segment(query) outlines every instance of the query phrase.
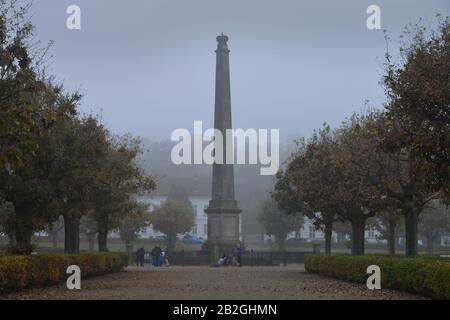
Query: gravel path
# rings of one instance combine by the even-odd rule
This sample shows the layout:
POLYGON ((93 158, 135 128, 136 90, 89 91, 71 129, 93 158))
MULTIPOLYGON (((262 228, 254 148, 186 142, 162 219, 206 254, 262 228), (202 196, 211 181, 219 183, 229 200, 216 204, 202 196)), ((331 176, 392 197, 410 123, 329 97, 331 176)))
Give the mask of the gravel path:
POLYGON ((82 291, 70 291, 63 285, 26 291, 16 294, 0 297, 0 299, 61 299, 65 300, 102 299, 137 299, 141 300, 158 299, 251 299, 259 300, 264 299, 423 299, 423 298, 405 293, 389 290, 381 290, 373 291, 369 290, 363 285, 336 280, 321 276, 305 273, 303 266, 289 266, 287 267, 262 267, 222 268, 198 267, 143 268, 129 267, 124 271, 95 278, 82 280, 82 291))

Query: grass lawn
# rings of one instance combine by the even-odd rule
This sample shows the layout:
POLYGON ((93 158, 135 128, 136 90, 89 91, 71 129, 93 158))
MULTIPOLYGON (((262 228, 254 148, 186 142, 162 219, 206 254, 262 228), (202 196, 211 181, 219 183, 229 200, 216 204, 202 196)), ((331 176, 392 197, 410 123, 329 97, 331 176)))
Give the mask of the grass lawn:
MULTIPOLYGON (((45 238, 36 238, 32 241, 37 245, 37 252, 63 252, 64 246, 63 242, 59 241, 56 248, 45 238)), ((287 251, 294 251, 313 252, 313 243, 299 242, 287 242, 287 251)), ((139 246, 144 246, 145 250, 149 251, 157 244, 163 248, 165 247, 165 241, 156 241, 152 239, 138 239, 133 246, 135 251, 139 246)), ((269 243, 265 244, 252 244, 246 245, 246 250, 263 251, 277 251, 279 247, 274 243, 269 243)), ((378 243, 380 244, 366 244, 365 252, 368 254, 386 254, 387 252, 386 244, 378 243)), ((125 252, 126 250, 125 244, 119 239, 108 239, 108 249, 112 252, 125 252)), ((201 245, 185 244, 181 241, 177 241, 176 247, 176 251, 196 251, 201 250, 201 245)), ((332 253, 351 253, 351 249, 343 245, 332 244, 332 253)), ((450 247, 436 247, 434 251, 434 255, 445 254, 450 255, 450 247)), ((89 243, 83 239, 80 242, 80 249, 83 251, 89 251, 89 243)), ((8 243, 0 238, 0 252, 2 252, 8 243)), ((316 242, 319 246, 320 252, 324 252, 324 242, 316 242)), ((419 246, 419 254, 427 254, 424 246, 419 246)), ((396 250, 398 254, 404 254, 404 249, 400 247, 396 250)), ((97 242, 94 245, 94 250, 98 251, 97 242)))

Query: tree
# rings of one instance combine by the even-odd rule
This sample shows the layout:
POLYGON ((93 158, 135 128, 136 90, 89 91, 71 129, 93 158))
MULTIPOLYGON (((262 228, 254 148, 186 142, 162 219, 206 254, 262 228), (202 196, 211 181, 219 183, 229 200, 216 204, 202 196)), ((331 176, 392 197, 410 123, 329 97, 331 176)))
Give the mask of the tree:
POLYGON ((16 0, 0 0, 0 125, 0 171, 7 171, 16 169, 31 159, 38 148, 36 134, 42 123, 50 119, 49 115, 44 106, 38 103, 41 90, 46 86, 45 82, 38 78, 39 71, 39 62, 44 58, 45 52, 33 46, 34 29, 27 17, 30 4, 20 7, 16 0))
POLYGON ((120 237, 127 247, 134 242, 139 238, 139 233, 149 226, 149 222, 148 205, 138 203, 135 201, 130 204, 129 212, 127 215, 120 223, 119 228, 120 237))
POLYGON ((47 48, 37 48, 34 38, 34 29, 27 16, 30 4, 22 6, 15 0, 0 0, 0 164, 0 197, 13 205, 14 209, 9 216, 7 224, 9 234, 15 246, 11 251, 19 253, 27 253, 31 251, 31 237, 34 231, 41 230, 55 219, 54 212, 54 202, 51 195, 52 187, 49 181, 51 153, 49 154, 51 135, 56 123, 62 118, 73 116, 73 111, 65 103, 71 98, 63 93, 63 87, 55 85, 45 74, 42 64, 47 48))
POLYGON ((65 253, 78 253, 80 241, 80 226, 81 218, 90 211, 97 196, 96 192, 97 182, 105 159, 107 159, 109 146, 107 130, 92 116, 87 116, 81 119, 73 119, 59 123, 58 131, 54 134, 56 149, 56 155, 52 165, 52 172, 50 180, 54 189, 54 195, 58 203, 58 211, 64 217, 65 239, 65 253))
POLYGON ((96 186, 94 191, 96 196, 93 200, 93 218, 97 223, 99 251, 107 251, 107 238, 108 232, 119 227, 120 223, 130 212, 130 206, 133 202, 134 196, 145 192, 149 192, 155 188, 155 183, 152 177, 146 175, 135 161, 137 156, 141 153, 140 140, 126 136, 110 138, 107 155, 103 160, 96 177, 96 186))
POLYGON ((401 212, 393 207, 392 211, 383 211, 378 213, 373 225, 374 227, 380 234, 379 239, 383 239, 387 240, 388 251, 390 255, 395 255, 396 251, 396 245, 401 226, 401 212))
POLYGON ((55 250, 57 248, 60 231, 64 229, 64 222, 61 216, 57 220, 50 224, 44 229, 47 233, 52 244, 52 246, 55 250))
POLYGON ((2 143, 0 147, 0 196, 14 205, 14 212, 9 222, 10 234, 14 234, 17 253, 26 253, 31 251, 31 237, 33 232, 42 230, 63 214, 65 222, 65 252, 79 252, 79 221, 89 206, 89 188, 92 183, 101 148, 101 127, 93 117, 78 118, 76 109, 81 96, 77 94, 66 94, 62 85, 55 85, 46 74, 42 65, 47 48, 37 49, 33 42, 34 30, 26 15, 30 5, 20 6, 20 2, 13 0, 0 0, 0 136, 2 143))
POLYGON ((399 212, 403 215, 405 223, 405 247, 406 255, 412 256, 417 254, 418 233, 417 228, 419 216, 424 206, 430 201, 438 197, 439 193, 429 194, 420 187, 424 172, 415 167, 410 151, 406 148, 400 147, 396 127, 396 122, 384 113, 380 112, 371 112, 361 117, 360 128, 365 137, 364 142, 361 146, 360 159, 354 164, 360 168, 357 172, 369 185, 369 189, 375 199, 381 199, 384 206, 379 208, 379 212, 386 211, 395 215, 399 212))
POLYGON ((386 53, 386 71, 383 79, 388 99, 383 147, 394 156, 401 170, 397 170, 397 174, 393 179, 399 181, 395 189, 391 188, 388 195, 392 198, 397 200, 405 217, 406 249, 406 255, 416 255, 418 235, 417 226, 420 212, 425 204, 432 199, 443 198, 449 201, 450 152, 448 147, 450 134, 450 80, 448 76, 450 68, 449 56, 450 36, 450 26, 448 18, 444 20, 438 18, 438 28, 427 34, 427 29, 417 25, 405 31, 406 38, 400 49, 401 64, 394 64, 390 55, 386 53))
POLYGON ((299 211, 312 220, 316 228, 324 230, 325 238, 325 252, 330 255, 331 251, 332 231, 333 224, 337 219, 337 204, 334 186, 335 186, 334 176, 332 170, 332 155, 335 151, 336 144, 330 132, 330 127, 324 123, 323 128, 317 132, 307 141, 301 139, 297 141, 297 151, 291 156, 285 173, 281 172, 278 173, 274 191, 272 195, 282 209, 293 214, 299 211))
POLYGON ((134 163, 138 149, 135 144, 112 139, 108 131, 95 116, 78 116, 77 109, 81 97, 78 93, 68 94, 61 85, 56 85, 47 77, 41 65, 46 52, 36 50, 31 41, 33 37, 33 27, 28 21, 26 15, 29 5, 16 9, 20 3, 15 0, 0 0, 0 195, 0 199, 12 205, 13 209, 3 216, 2 226, 10 237, 13 251, 19 253, 31 253, 31 238, 34 232, 42 230, 64 216, 65 252, 72 253, 79 252, 80 223, 83 216, 95 209, 95 216, 99 233, 99 247, 101 251, 106 251, 106 233, 118 224, 117 220, 125 211, 126 205, 134 194, 154 188, 154 180, 143 175, 134 163))
POLYGON ((338 158, 342 168, 347 168, 346 170, 338 169, 338 173, 343 173, 341 181, 345 181, 348 186, 341 190, 351 191, 352 189, 360 194, 360 208, 362 208, 372 216, 377 212, 389 212, 395 216, 399 211, 403 216, 405 221, 406 255, 417 255, 417 223, 420 212, 427 203, 438 196, 438 194, 427 194, 420 187, 420 183, 423 173, 414 167, 410 154, 407 149, 392 147, 398 143, 395 137, 395 126, 386 114, 376 111, 370 111, 364 114, 356 115, 339 129, 342 141, 339 148, 340 154, 338 158))
POLYGON ((336 232, 337 238, 337 243, 340 244, 346 244, 346 240, 347 236, 351 237, 351 226, 348 222, 340 220, 339 220, 333 224, 333 231, 336 232))
POLYGON ((383 163, 384 159, 384 155, 379 153, 373 148, 371 143, 373 138, 374 130, 370 125, 377 116, 377 112, 370 112, 366 114, 355 114, 342 124, 336 131, 336 138, 338 146, 333 158, 333 170, 336 183, 335 188, 336 194, 336 198, 339 204, 338 209, 339 216, 345 220, 350 222, 352 227, 352 253, 356 255, 364 254, 365 239, 364 238, 366 223, 367 219, 374 217, 378 211, 379 212, 386 208, 388 202, 386 198, 374 185, 380 173, 375 163, 383 163))
POLYGON ((97 228, 97 224, 92 215, 92 209, 90 212, 82 217, 80 223, 80 227, 79 229, 80 233, 85 235, 88 241, 89 245, 89 251, 94 251, 96 237, 98 232, 97 228))
POLYGON ((281 205, 289 211, 300 211, 315 221, 315 226, 324 226, 327 241, 326 250, 329 254, 331 247, 332 223, 338 218, 351 222, 352 230, 352 253, 356 255, 364 254, 364 231, 367 218, 373 217, 382 204, 381 197, 375 193, 367 178, 361 175, 369 172, 370 176, 377 174, 362 161, 371 159, 366 154, 362 155, 361 151, 365 143, 365 132, 361 127, 363 119, 356 114, 332 133, 327 124, 307 142, 300 144, 299 149, 289 161, 284 177, 279 175, 275 189, 274 196, 281 205))
POLYGON ((258 217, 258 221, 262 224, 265 230, 266 234, 270 235, 274 235, 280 251, 285 251, 286 247, 286 238, 290 232, 300 230, 303 224, 303 217, 299 214, 288 214, 279 209, 277 203, 273 200, 268 200, 262 208, 258 217))
POLYGON ((386 54, 386 70, 383 78, 387 96, 389 100, 387 104, 388 116, 394 124, 394 132, 391 146, 398 150, 404 150, 408 155, 411 168, 418 177, 416 186, 425 194, 439 193, 450 202, 450 147, 450 35, 450 22, 448 17, 444 19, 438 16, 438 25, 436 29, 429 30, 418 24, 405 30, 405 39, 400 48, 400 63, 393 63, 390 54, 386 54))
POLYGON ((434 201, 425 208, 423 213, 420 219, 419 229, 421 234, 425 239, 428 254, 433 254, 433 247, 437 240, 445 233, 450 231, 450 212, 449 208, 440 201, 434 201))
POLYGON ((16 248, 10 248, 12 252, 23 253, 28 253, 32 251, 31 238, 34 232, 42 230, 49 224, 58 218, 58 203, 55 193, 55 185, 51 179, 54 167, 54 161, 62 144, 57 141, 55 131, 57 131, 60 123, 72 118, 74 114, 74 107, 72 102, 77 99, 76 95, 63 95, 61 87, 47 83, 47 87, 41 90, 39 103, 52 113, 53 121, 48 123, 40 123, 40 130, 36 131, 34 138, 37 142, 39 147, 31 159, 14 170, 6 170, 0 171, 0 191, 3 198, 14 206, 14 211, 9 224, 9 234, 14 234, 16 248))
POLYGON ((0 233, 8 236, 9 240, 9 246, 10 248, 15 246, 15 241, 14 232, 12 232, 13 228, 11 225, 12 221, 13 223, 14 211, 14 206, 10 203, 4 201, 4 200, 0 199, 0 233))
POLYGON ((167 200, 162 202, 160 206, 150 213, 150 221, 154 229, 159 231, 165 234, 167 238, 167 245, 169 252, 173 252, 178 234, 186 233, 191 229, 195 222, 195 216, 191 207, 182 202, 174 200, 167 200))

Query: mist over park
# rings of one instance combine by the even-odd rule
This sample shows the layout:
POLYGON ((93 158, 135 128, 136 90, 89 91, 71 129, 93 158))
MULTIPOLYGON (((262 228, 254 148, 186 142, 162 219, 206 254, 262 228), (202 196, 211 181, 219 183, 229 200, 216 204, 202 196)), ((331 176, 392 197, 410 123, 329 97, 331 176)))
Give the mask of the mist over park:
POLYGON ((0 0, 0 300, 172 300, 172 304, 158 306, 172 316, 247 315, 279 316, 278 300, 450 300, 450 4, 444 0, 316 1, 272 0, 210 1, 0 0), (256 300, 256 304, 216 307, 173 304, 180 300, 212 300, 256 300))

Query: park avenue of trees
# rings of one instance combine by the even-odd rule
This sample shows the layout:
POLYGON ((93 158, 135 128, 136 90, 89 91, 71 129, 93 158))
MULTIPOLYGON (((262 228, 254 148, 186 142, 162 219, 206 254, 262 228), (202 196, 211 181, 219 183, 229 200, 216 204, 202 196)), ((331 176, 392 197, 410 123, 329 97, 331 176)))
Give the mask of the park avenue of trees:
POLYGON ((83 116, 78 113, 77 106, 82 97, 77 93, 68 93, 47 74, 44 67, 46 48, 39 48, 33 41, 34 28, 26 18, 28 7, 20 8, 15 1, 1 0, 0 5, 0 141, 0 231, 8 235, 10 242, 9 253, 29 254, 33 249, 31 238, 34 232, 47 229, 51 234, 52 229, 64 226, 66 253, 79 253, 80 226, 86 233, 98 234, 99 251, 107 251, 107 232, 122 226, 124 238, 131 219, 139 219, 147 209, 134 199, 135 193, 152 191, 156 183, 137 166, 135 160, 141 151, 139 140, 129 136, 116 137, 105 128, 97 117, 91 115, 83 116))
MULTIPOLYGON (((440 232, 449 230, 450 172, 450 21, 439 16, 437 27, 431 30, 416 26, 407 31, 398 60, 387 54, 383 79, 387 100, 383 108, 355 114, 334 130, 325 124, 311 138, 298 140, 297 149, 288 160, 284 169, 277 174, 271 202, 265 204, 259 219, 268 232, 276 236, 283 250, 286 234, 302 225, 301 214, 312 219, 317 227, 323 229, 326 237, 326 252, 330 254, 332 229, 345 222, 351 225, 352 252, 356 255, 364 254, 364 231, 367 223, 375 223, 385 234, 391 255, 395 253, 395 240, 400 230, 405 234, 407 255, 416 255, 418 251, 418 225, 423 224, 420 233, 431 244, 440 232), (291 215, 281 214, 280 210, 291 215)), ((184 195, 174 195, 148 216, 146 206, 138 203, 134 195, 153 191, 155 187, 155 179, 145 173, 137 161, 142 151, 140 140, 130 136, 114 136, 101 122, 98 116, 80 114, 77 109, 82 95, 68 92, 45 71, 47 47, 41 47, 34 42, 34 29, 27 19, 27 8, 18 8, 16 0, 0 0, 0 232, 9 236, 9 253, 28 254, 33 250, 32 236, 35 232, 45 230, 51 235, 63 227, 65 236, 65 252, 78 253, 80 246, 80 233, 85 233, 91 244, 96 240, 100 251, 108 251, 107 234, 117 229, 125 243, 134 242, 137 232, 150 221, 154 227, 167 235, 169 250, 173 249, 177 234, 188 231, 193 222, 192 209, 184 195)), ((241 192, 254 193, 258 185, 241 192)))
POLYGON ((411 27, 406 33, 400 52, 399 63, 387 53, 383 79, 387 100, 385 108, 354 114, 338 128, 333 130, 326 124, 309 139, 299 139, 297 151, 292 154, 284 170, 278 173, 272 196, 278 203, 280 209, 292 214, 301 213, 309 217, 324 231, 326 239, 326 252, 330 253, 333 224, 338 220, 351 223, 352 253, 356 255, 364 254, 364 231, 368 219, 376 218, 388 228, 387 235, 391 255, 395 253, 395 229, 403 218, 406 255, 418 254, 418 225, 422 211, 433 211, 423 213, 422 232, 426 234, 428 241, 432 242, 433 233, 440 229, 449 230, 450 172, 450 24, 448 18, 444 19, 438 16, 438 27, 433 31, 419 25, 411 27))
POLYGON ((195 221, 192 205, 184 191, 173 187, 168 200, 150 214, 148 206, 137 201, 136 195, 150 192, 156 188, 156 179, 145 172, 138 158, 144 153, 140 139, 128 135, 114 136, 102 123, 97 115, 80 115, 77 108, 82 96, 78 93, 69 93, 45 71, 47 47, 41 48, 34 41, 34 26, 26 19, 30 6, 20 7, 16 0, 0 0, 0 217, 0 233, 6 234, 9 239, 8 254, 29 254, 35 249, 31 239, 35 232, 46 231, 56 248, 59 231, 64 230, 64 249, 66 253, 78 253, 80 249, 80 234, 85 234, 92 252, 96 240, 100 252, 108 251, 107 239, 110 232, 116 230, 127 246, 135 241, 138 233, 151 222, 156 230, 166 233, 169 250, 173 250, 177 234, 189 231, 195 221))

